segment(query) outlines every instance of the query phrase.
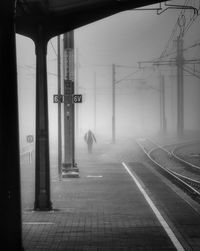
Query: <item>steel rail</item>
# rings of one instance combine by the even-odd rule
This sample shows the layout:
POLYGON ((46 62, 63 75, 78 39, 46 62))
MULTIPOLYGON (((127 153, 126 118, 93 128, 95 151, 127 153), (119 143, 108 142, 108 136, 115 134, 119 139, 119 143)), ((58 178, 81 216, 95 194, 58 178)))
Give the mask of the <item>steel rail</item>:
POLYGON ((197 181, 190 178, 177 173, 164 166, 159 163, 153 158, 152 159, 151 153, 157 149, 164 149, 171 157, 171 152, 168 151, 162 147, 161 147, 151 140, 147 139, 148 140, 155 145, 157 145, 157 147, 153 147, 150 151, 146 151, 142 145, 142 144, 137 141, 136 141, 139 146, 143 151, 145 154, 157 168, 159 168, 160 172, 161 170, 165 176, 167 175, 169 179, 173 181, 180 186, 180 187, 191 195, 191 197, 200 203, 200 190, 199 192, 200 186, 200 182, 197 181))
MULTIPOLYGON (((180 148, 185 146, 186 144, 179 146, 174 148, 171 152, 172 156, 176 159, 182 163, 191 167, 195 169, 196 169, 200 170, 200 166, 195 165, 190 162, 185 160, 181 158, 176 154, 175 153, 176 150, 180 149, 180 148)), ((189 144, 192 145, 192 143, 189 144)), ((194 142, 193 144, 195 144, 194 142)))

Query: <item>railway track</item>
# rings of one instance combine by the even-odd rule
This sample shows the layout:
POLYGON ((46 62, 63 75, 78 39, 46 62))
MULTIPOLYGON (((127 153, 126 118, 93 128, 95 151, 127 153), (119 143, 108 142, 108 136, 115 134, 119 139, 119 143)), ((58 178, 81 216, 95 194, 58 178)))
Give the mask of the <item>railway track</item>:
POLYGON ((151 161, 157 169, 174 183, 180 187, 186 192, 194 199, 200 203, 200 167, 192 164, 186 161, 176 154, 177 150, 180 145, 178 146, 169 147, 169 144, 167 147, 159 145, 150 139, 145 138, 141 138, 136 141, 140 147, 146 155, 151 161))
POLYGON ((200 155, 198 150, 196 150, 200 148, 200 142, 199 141, 195 142, 186 144, 182 144, 177 147, 174 148, 171 152, 175 158, 181 162, 182 163, 190 166, 192 169, 200 172, 200 155), (192 150, 189 155, 188 153, 183 154, 180 152, 184 152, 184 150, 185 148, 187 153, 188 145, 192 150), (187 157, 184 156, 186 155, 187 157))

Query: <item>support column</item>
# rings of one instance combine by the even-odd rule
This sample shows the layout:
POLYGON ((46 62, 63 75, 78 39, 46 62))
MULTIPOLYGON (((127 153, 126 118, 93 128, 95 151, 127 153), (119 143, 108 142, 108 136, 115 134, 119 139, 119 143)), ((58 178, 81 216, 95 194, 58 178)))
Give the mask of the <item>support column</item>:
POLYGON ((63 177, 67 177, 67 172, 70 171, 76 171, 77 173, 78 169, 77 165, 75 162, 75 128, 74 130, 75 124, 75 114, 74 109, 75 111, 74 104, 72 100, 72 99, 74 92, 74 70, 75 72, 74 65, 74 33, 75 32, 71 31, 64 34, 64 146, 65 150, 64 151, 64 155, 65 163, 63 163, 63 177))
POLYGON ((115 64, 113 64, 112 67, 112 143, 115 144, 116 140, 115 122, 115 64))
POLYGON ((0 164, 1 162, 0 175, 1 205, 0 207, 1 217, 1 239, 2 237, 1 245, 6 250, 23 250, 22 239, 21 205, 20 190, 20 173, 19 150, 19 134, 18 111, 18 93, 17 82, 16 59, 16 49, 14 15, 16 1, 1 0, 0 17, 0 73, 1 79, 0 118, 0 164))
POLYGON ((96 118, 97 120, 96 116, 97 118, 96 113, 96 95, 97 97, 96 88, 96 72, 94 72, 94 132, 96 135, 96 118))
MULTIPOLYGON (((58 172, 59 180, 61 180, 62 176, 62 128, 61 124, 62 120, 61 115, 61 102, 58 102, 58 172)), ((58 62, 57 66, 58 78, 58 94, 60 97, 61 93, 61 65, 60 48, 60 36, 58 36, 57 39, 57 52, 58 56, 57 60, 58 62)))
POLYGON ((52 205, 50 199, 50 176, 49 153, 49 137, 48 114, 48 102, 47 79, 46 59, 47 47, 47 41, 45 38, 43 28, 42 26, 38 26, 38 36, 35 42, 36 50, 36 159, 35 194, 35 201, 34 210, 52 210, 52 205))
POLYGON ((165 134, 167 129, 166 117, 165 112, 165 84, 164 82, 165 80, 163 75, 161 75, 160 78, 160 127, 161 133, 165 134))
MULTIPOLYGON (((76 78, 75 85, 75 91, 77 95, 79 92, 79 66, 80 68, 79 63, 79 56, 78 47, 76 50, 76 65, 75 70, 76 68, 75 80, 76 78)), ((76 105, 76 117, 75 121, 76 131, 76 137, 79 138, 79 105, 76 105)))
POLYGON ((182 137, 184 132, 184 105, 183 98, 184 100, 183 79, 183 41, 182 37, 178 37, 177 40, 177 133, 179 137, 182 137))
POLYGON ((64 93, 65 97, 64 102, 64 129, 65 149, 65 163, 62 165, 64 166, 66 170, 75 167, 75 163, 74 144, 74 105, 72 102, 72 96, 74 93, 74 85, 73 81, 69 80, 65 80, 64 83, 64 93))

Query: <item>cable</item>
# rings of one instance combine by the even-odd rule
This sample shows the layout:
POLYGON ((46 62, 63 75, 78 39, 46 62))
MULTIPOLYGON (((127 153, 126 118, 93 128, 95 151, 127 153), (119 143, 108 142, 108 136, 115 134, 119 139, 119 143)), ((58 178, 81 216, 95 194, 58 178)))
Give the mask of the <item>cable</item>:
POLYGON ((56 51, 53 45, 51 40, 50 39, 50 43, 57 58, 57 56, 58 56, 56 51))
MULTIPOLYGON (((192 48, 195 48, 196 46, 200 46, 200 39, 198 39, 195 43, 183 49, 183 51, 186 51, 192 48)), ((166 54, 163 58, 170 56, 177 53, 177 51, 173 51, 173 52, 166 54)))
MULTIPOLYGON (((169 47, 169 45, 177 29, 178 21, 181 16, 185 14, 186 9, 185 9, 180 12, 182 13, 180 13, 174 28, 168 41, 166 46, 165 47, 165 48, 160 57, 160 59, 166 57, 167 57, 176 53, 176 51, 168 53, 166 53, 169 47)), ((192 19, 190 16, 190 20, 186 26, 187 27, 184 27, 183 33, 185 34, 196 20, 198 17, 198 15, 193 16, 195 15, 193 13, 192 19)), ((196 43, 182 50, 184 51, 189 50, 187 49, 194 48, 196 46, 200 45, 200 43, 196 43)), ((189 0, 188 0, 186 1, 185 2, 185 6, 188 5, 189 0)), ((199 0, 199 5, 198 9, 200 9, 200 2, 199 0)))
POLYGON ((193 21, 190 21, 190 22, 186 27, 184 31, 185 34, 196 20, 198 16, 196 16, 196 17, 191 20, 193 21))
MULTIPOLYGON (((25 67, 36 70, 36 67, 34 66, 28 65, 20 66, 19 64, 19 67, 25 67)), ((57 77, 58 75, 58 74, 50 72, 47 72, 47 74, 52 75, 57 77)))
MULTIPOLYGON (((168 49, 169 45, 175 34, 177 30, 178 25, 178 21, 181 16, 184 15, 185 11, 185 9, 181 10, 181 11, 177 20, 170 36, 169 40, 168 40, 166 45, 162 53, 161 54, 160 58, 163 58, 165 55, 168 49)), ((185 0, 184 6, 185 6, 187 5, 189 0, 185 0)))
POLYGON ((200 76, 197 75, 186 68, 184 66, 183 70, 186 71, 186 72, 191 74, 199 79, 200 79, 200 76))
POLYGON ((140 69, 139 68, 134 72, 132 72, 132 73, 117 81, 115 81, 115 85, 116 84, 126 79, 139 71, 140 69))
MULTIPOLYGON (((187 67, 188 69, 192 71, 194 70, 192 69, 191 69, 188 65, 187 67)), ((200 74, 200 71, 199 71, 195 69, 195 73, 196 72, 200 74)))

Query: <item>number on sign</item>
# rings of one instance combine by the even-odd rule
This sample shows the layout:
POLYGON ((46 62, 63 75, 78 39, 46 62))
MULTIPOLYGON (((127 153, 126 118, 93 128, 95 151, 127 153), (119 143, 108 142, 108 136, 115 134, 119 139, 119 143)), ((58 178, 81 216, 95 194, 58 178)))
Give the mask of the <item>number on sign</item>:
POLYGON ((73 99, 73 103, 82 103, 82 95, 73 95, 72 99, 73 97, 72 101, 73 99))
POLYGON ((61 102, 62 104, 63 100, 63 95, 53 95, 53 101, 54 103, 58 103, 61 102))
POLYGON ((27 135, 26 139, 28 143, 32 143, 34 140, 34 136, 32 135, 27 135))

